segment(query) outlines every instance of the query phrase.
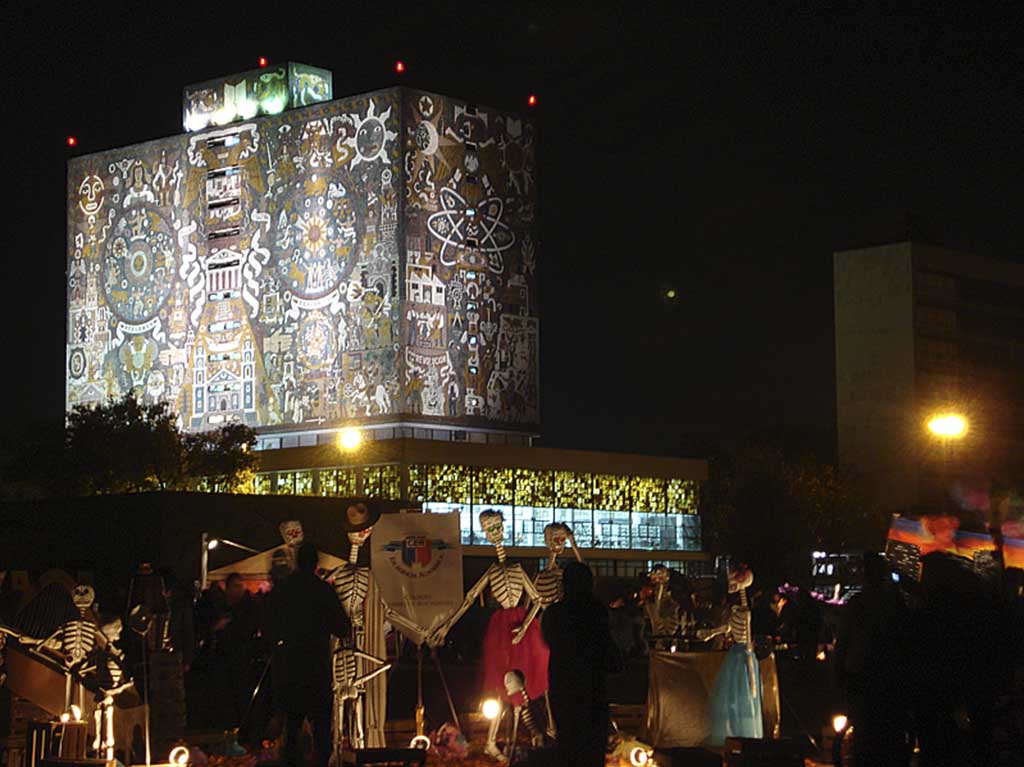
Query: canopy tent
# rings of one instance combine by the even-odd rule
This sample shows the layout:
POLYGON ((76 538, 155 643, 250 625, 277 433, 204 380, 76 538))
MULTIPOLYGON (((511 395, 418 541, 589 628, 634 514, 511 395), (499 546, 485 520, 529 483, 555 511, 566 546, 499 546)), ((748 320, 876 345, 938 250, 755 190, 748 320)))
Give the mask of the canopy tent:
MULTIPOLYGON (((278 561, 285 556, 285 548, 283 544, 271 549, 250 556, 230 564, 210 570, 207 577, 210 583, 223 581, 233 573, 238 573, 247 587, 251 592, 269 589, 271 569, 274 563, 275 552, 279 552, 278 561)), ((344 562, 341 558, 324 552, 320 552, 319 567, 323 570, 329 572, 344 562)))

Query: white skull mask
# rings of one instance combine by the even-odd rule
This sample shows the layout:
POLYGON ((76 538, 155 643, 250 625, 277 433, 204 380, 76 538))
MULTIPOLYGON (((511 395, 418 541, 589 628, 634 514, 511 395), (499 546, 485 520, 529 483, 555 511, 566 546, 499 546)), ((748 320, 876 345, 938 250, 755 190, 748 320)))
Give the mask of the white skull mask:
POLYGON ((662 585, 668 583, 669 579, 669 571, 664 565, 657 565, 651 570, 650 579, 651 583, 658 585, 662 585))
POLYGON ((522 672, 518 670, 511 670, 506 673, 504 677, 504 684, 507 694, 510 698, 524 691, 525 687, 525 678, 522 672))
POLYGON ((495 545, 502 543, 504 539, 503 517, 501 513, 493 510, 485 510, 479 514, 479 523, 489 542, 495 545))
POLYGON ((95 593, 93 587, 83 584, 75 585, 72 595, 73 603, 80 612, 84 612, 90 608, 94 602, 95 598, 95 593))
POLYGON ((304 532, 301 522, 294 520, 290 520, 281 523, 279 527, 280 533, 285 544, 296 547, 302 544, 304 540, 304 532))
POLYGON ((735 569, 730 569, 728 577, 728 589, 729 593, 736 593, 742 589, 748 588, 752 585, 754 578, 752 571, 744 567, 740 567, 735 569))
POLYGON ((544 531, 545 544, 551 553, 557 556, 564 552, 569 533, 567 526, 563 523, 552 523, 545 526, 544 531))

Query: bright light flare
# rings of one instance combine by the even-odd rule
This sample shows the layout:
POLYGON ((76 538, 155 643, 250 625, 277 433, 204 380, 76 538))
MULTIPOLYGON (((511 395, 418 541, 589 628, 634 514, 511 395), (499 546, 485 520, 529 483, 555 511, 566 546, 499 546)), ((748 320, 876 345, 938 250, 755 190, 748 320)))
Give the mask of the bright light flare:
POLYGON ((534 94, 530 94, 527 99, 528 106, 533 107, 537 105, 537 96, 534 94))
POLYGON ((431 748, 431 742, 430 738, 424 735, 417 735, 411 739, 409 747, 412 749, 427 751, 431 748))
POLYGON ((955 414, 942 414, 931 419, 928 423, 928 428, 936 435, 948 439, 953 439, 962 437, 967 432, 967 422, 962 416, 955 414))
POLYGON ((258 67, 263 68, 268 67, 269 61, 266 56, 260 56, 258 59, 258 67))
POLYGON ((827 657, 825 650, 819 650, 816 656, 816 660, 820 662, 824 662, 827 657))
POLYGON ((171 750, 168 760, 170 764, 179 767, 183 767, 188 764, 190 755, 188 747, 178 746, 171 750))
POLYGON ((67 723, 71 720, 71 716, 67 712, 60 714, 60 722, 63 723, 67 723))
POLYGON ((395 62, 394 71, 399 74, 404 73, 406 67, 403 61, 399 60, 395 62))
POLYGON ((630 764, 634 767, 648 767, 651 763, 650 753, 648 750, 638 746, 632 749, 629 756, 630 764))
POLYGON ((499 716, 501 709, 500 702, 496 699, 488 699, 483 702, 481 709, 485 718, 489 720, 494 720, 499 716))
POLYGON ((345 428, 339 433, 338 442, 341 448, 348 451, 352 451, 358 448, 362 441, 362 436, 360 430, 353 428, 345 428))
POLYGON ((832 724, 834 731, 838 734, 843 732, 847 728, 848 722, 848 716, 841 714, 836 714, 832 720, 832 724))
POLYGON ((80 707, 76 705, 72 704, 70 708, 72 718, 77 722, 80 722, 82 719, 82 712, 80 707))
POLYGON ((77 137, 72 135, 68 135, 66 139, 66 143, 68 147, 73 147, 77 146, 78 142, 77 137))
POLYGON ((207 546, 207 551, 211 551, 217 548, 220 542, 219 539, 214 538, 208 541, 207 546))

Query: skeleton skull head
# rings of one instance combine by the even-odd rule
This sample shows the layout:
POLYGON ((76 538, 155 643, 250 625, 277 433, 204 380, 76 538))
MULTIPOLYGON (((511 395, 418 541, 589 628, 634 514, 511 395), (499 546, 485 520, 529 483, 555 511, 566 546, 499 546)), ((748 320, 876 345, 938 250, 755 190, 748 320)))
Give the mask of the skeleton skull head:
POLYGON ((668 568, 663 565, 657 565, 651 570, 650 579, 651 583, 657 585, 662 585, 668 583, 670 577, 668 568))
POLYGON ((301 522, 294 520, 290 520, 281 523, 279 527, 280 533, 285 544, 296 547, 302 544, 304 540, 304 532, 301 522))
POLYGON ((349 505, 346 510, 346 517, 349 525, 355 527, 366 526, 361 529, 349 532, 348 536, 350 543, 358 545, 364 544, 371 535, 372 525, 366 524, 370 519, 370 515, 369 510, 365 503, 360 502, 349 505))
POLYGON ((556 556, 562 554, 565 548, 567 540, 570 534, 568 526, 563 523, 556 522, 546 525, 544 529, 544 535, 545 543, 550 552, 556 556))
POLYGON ((515 669, 507 672, 504 676, 504 684, 507 695, 511 698, 524 691, 525 687, 525 676, 522 671, 515 669))
POLYGON ((479 523, 489 542, 495 545, 502 543, 504 538, 503 517, 502 513, 494 510, 485 510, 479 514, 479 523))
POLYGON ((736 593, 742 589, 749 588, 752 584, 754 579, 753 572, 744 565, 740 565, 730 569, 728 577, 728 589, 729 593, 736 593))
POLYGON ((80 612, 84 612, 90 608, 93 604, 95 599, 95 593, 93 587, 83 584, 75 585, 72 595, 73 603, 80 612))

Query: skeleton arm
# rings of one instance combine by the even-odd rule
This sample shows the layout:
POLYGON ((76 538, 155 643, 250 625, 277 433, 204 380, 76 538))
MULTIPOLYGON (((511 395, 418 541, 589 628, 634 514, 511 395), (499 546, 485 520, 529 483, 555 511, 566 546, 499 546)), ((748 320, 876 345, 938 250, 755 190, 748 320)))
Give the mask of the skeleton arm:
POLYGON ((569 530, 567 537, 571 544, 571 550, 577 562, 583 563, 584 561, 578 546, 573 532, 569 530))
POLYGON ((723 625, 708 629, 697 629, 697 638, 702 641, 706 642, 718 636, 724 636, 732 633, 732 627, 728 624, 723 625))
POLYGON ((428 641, 428 631, 422 627, 394 610, 385 602, 383 604, 385 618, 395 627, 402 630, 416 638, 414 640, 418 647, 428 641))
POLYGON ((524 581, 524 588, 531 602, 531 606, 529 611, 521 626, 514 633, 512 643, 517 644, 521 642, 527 631, 531 623, 535 618, 542 606, 541 596, 534 582, 527 578, 524 581))
POLYGON ((437 647, 444 643, 447 634, 451 629, 472 605, 475 600, 483 593, 490 581, 491 573, 497 565, 491 565, 467 594, 464 601, 457 610, 442 622, 430 635, 427 640, 428 646, 437 647))

